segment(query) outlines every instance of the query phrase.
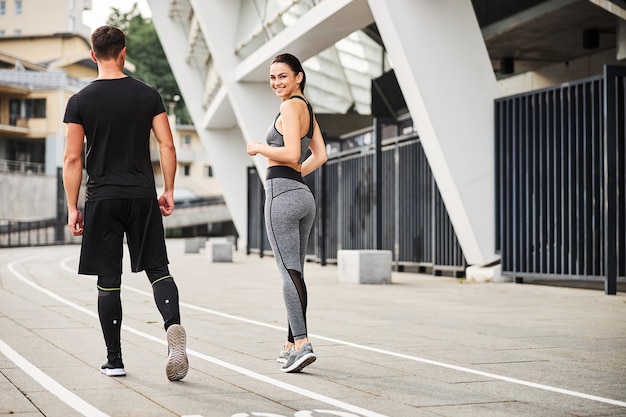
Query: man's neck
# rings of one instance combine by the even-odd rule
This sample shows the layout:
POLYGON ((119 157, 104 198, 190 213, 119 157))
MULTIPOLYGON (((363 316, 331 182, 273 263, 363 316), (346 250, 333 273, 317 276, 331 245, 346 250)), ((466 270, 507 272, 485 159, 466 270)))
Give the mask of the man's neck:
POLYGON ((118 62, 114 60, 110 60, 106 61, 102 61, 98 62, 98 79, 117 79, 126 77, 122 70, 123 66, 118 62))
POLYGON ((118 79, 127 77, 124 73, 118 70, 114 71, 105 71, 99 70, 97 79, 101 80, 104 79, 118 79))

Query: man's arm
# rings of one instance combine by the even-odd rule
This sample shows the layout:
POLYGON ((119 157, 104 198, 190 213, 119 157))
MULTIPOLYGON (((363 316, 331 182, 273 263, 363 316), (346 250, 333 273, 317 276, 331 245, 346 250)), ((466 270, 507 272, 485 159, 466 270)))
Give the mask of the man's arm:
POLYGON ((63 180, 66 196, 68 212, 68 226, 75 237, 83 234, 83 227, 82 214, 78 208, 78 200, 81 182, 82 182, 83 160, 82 160, 84 141, 84 129, 82 125, 74 123, 67 123, 66 143, 64 156, 63 175, 63 180))
POLYGON ((163 216, 169 216, 174 211, 174 200, 173 196, 174 190, 174 181, 177 165, 176 152, 167 114, 163 112, 153 118, 152 127, 155 136, 159 147, 161 171, 162 171, 164 188, 162 194, 159 198, 159 205, 163 216))

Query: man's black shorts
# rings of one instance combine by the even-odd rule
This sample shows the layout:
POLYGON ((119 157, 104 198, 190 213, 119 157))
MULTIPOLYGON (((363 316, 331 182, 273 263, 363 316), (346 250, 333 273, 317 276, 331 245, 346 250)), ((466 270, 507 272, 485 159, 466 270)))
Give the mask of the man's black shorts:
POLYGON ((159 209, 157 200, 153 198, 138 198, 136 199, 110 199, 85 202, 84 218, 84 232, 82 240, 78 274, 93 275, 116 275, 122 273, 123 242, 125 233, 130 256, 132 273, 169 264, 165 243, 162 216, 159 209))

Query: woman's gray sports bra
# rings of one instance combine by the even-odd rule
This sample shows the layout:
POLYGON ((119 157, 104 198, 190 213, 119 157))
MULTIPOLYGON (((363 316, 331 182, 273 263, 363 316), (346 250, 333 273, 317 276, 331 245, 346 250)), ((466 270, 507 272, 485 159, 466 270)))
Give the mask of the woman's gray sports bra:
MULTIPOLYGON (((298 161, 299 164, 303 163, 307 156, 307 152, 312 139, 314 126, 313 111, 311 106, 302 96, 292 96, 291 99, 296 98, 303 100, 306 104, 310 115, 310 126, 306 135, 301 138, 301 148, 300 157, 298 161)), ((275 123, 280 115, 280 112, 272 123, 266 134, 266 141, 269 146, 276 147, 284 147, 284 139, 282 134, 280 134, 276 128, 275 123)))

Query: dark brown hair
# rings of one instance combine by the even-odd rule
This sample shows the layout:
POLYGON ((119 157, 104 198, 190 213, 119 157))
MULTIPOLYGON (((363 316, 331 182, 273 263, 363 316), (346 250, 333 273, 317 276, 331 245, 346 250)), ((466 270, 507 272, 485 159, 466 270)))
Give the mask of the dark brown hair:
POLYGON ((271 63, 271 64, 276 63, 283 63, 289 66, 290 68, 296 75, 301 72, 304 75, 300 84, 300 89, 303 94, 304 92, 306 81, 306 75, 299 59, 293 55, 288 53, 283 53, 285 54, 280 54, 275 57, 271 63))
POLYGON ((104 60, 117 58, 122 50, 125 46, 125 33, 119 28, 107 25, 99 26, 92 34, 91 37, 92 48, 97 58, 104 60))

